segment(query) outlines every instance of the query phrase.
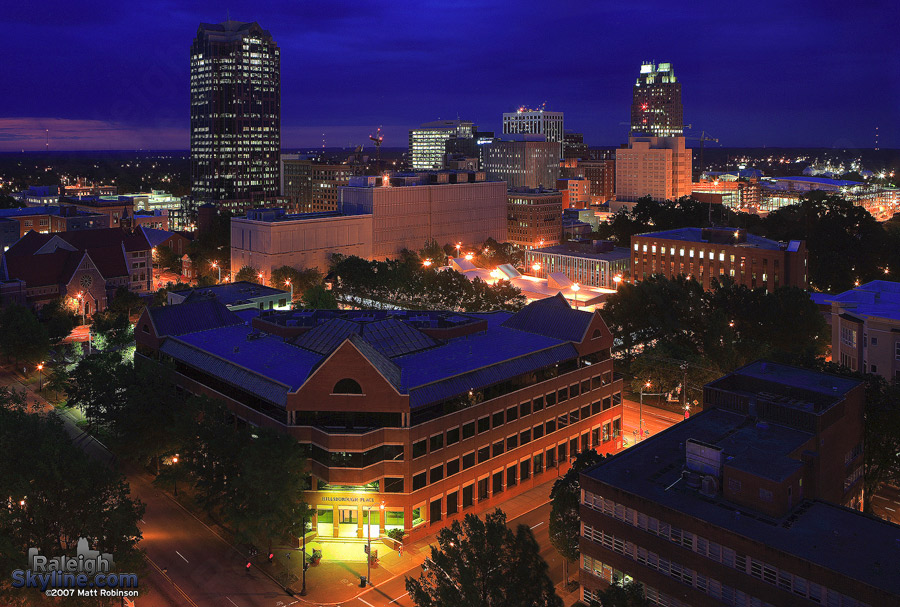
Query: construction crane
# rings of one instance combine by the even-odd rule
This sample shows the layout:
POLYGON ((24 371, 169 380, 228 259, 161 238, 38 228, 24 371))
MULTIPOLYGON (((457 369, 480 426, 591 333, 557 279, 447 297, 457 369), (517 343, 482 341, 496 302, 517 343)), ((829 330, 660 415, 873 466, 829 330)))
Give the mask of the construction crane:
MULTIPOLYGON (((698 177, 702 174, 704 167, 703 161, 704 149, 704 145, 706 141, 718 143, 719 139, 711 136, 705 131, 701 131, 699 136, 686 137, 686 139, 693 140, 697 140, 700 142, 699 165, 698 177)), ((686 128, 690 128, 689 124, 686 128)))
POLYGON ((380 162, 380 149, 383 142, 384 137, 381 133, 381 127, 379 127, 375 134, 369 136, 369 138, 374 144, 376 148, 376 157, 378 162, 380 162))

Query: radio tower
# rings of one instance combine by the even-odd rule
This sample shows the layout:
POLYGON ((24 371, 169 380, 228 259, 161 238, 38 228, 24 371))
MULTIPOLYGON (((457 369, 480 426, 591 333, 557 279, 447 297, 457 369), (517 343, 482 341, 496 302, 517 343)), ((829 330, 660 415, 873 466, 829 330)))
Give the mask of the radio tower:
POLYGON ((874 150, 876 151, 880 150, 878 141, 879 137, 879 128, 877 125, 875 128, 875 141, 874 150))

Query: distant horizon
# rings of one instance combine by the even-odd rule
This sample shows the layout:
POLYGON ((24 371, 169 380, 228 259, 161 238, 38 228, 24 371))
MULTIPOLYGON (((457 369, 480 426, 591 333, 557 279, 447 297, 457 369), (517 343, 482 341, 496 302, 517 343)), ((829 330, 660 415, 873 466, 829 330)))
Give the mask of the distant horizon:
MULTIPOLYGON (((748 7, 703 0, 685 7, 657 0, 634 3, 567 3, 552 7, 530 0, 511 5, 495 0, 464 1, 452 11, 434 1, 385 3, 368 0, 332 0, 326 3, 232 5, 231 19, 258 24, 271 32, 280 49, 281 137, 287 147, 320 147, 324 133, 327 147, 364 144, 380 126, 387 146, 406 143, 409 128, 435 119, 462 117, 489 131, 501 131, 502 114, 523 105, 564 112, 566 130, 583 133, 589 142, 625 143, 634 83, 644 61, 668 62, 681 85, 685 121, 694 137, 704 133, 734 147, 866 149, 877 147, 900 148, 900 49, 894 6, 883 1, 846 6, 761 0, 748 7)), ((52 150, 92 150, 185 149, 189 144, 190 49, 200 23, 224 22, 227 12, 221 3, 207 0, 191 4, 99 0, 88 8, 60 0, 12 4, 0 16, 5 34, 0 40, 6 82, 23 84, 0 102, 0 151, 40 151, 49 135, 52 150)))

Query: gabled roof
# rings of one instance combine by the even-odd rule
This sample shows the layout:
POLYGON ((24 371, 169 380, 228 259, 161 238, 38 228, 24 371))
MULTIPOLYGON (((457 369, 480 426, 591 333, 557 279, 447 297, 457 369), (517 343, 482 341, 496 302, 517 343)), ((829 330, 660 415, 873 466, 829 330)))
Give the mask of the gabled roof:
POLYGON ((559 293, 555 296, 536 301, 525 307, 504 322, 503 326, 565 341, 580 343, 583 339, 593 316, 591 313, 572 309, 562 294, 559 293))
POLYGON ((129 233, 120 228, 103 228, 95 229, 43 234, 33 231, 28 232, 8 250, 6 254, 19 255, 32 255, 50 242, 55 240, 59 243, 66 243, 75 249, 80 250, 96 249, 107 247, 117 247, 128 252, 134 251, 149 250, 151 246, 142 232, 129 233))
POLYGON ((354 334, 349 336, 347 340, 355 346, 360 352, 379 372, 383 376, 399 391, 401 390, 401 369, 390 360, 379 352, 361 336, 354 334))
POLYGON ((169 336, 174 336, 238 324, 244 324, 240 317, 230 310, 223 304, 214 300, 202 300, 176 305, 147 308, 158 337, 169 336))
POLYGON ((152 228, 148 228, 144 226, 139 226, 137 231, 142 232, 149 245, 152 247, 157 247, 163 243, 176 233, 174 232, 152 228))
POLYGON ((437 346, 440 342, 402 321, 392 318, 369 322, 357 322, 341 318, 334 318, 293 339, 293 344, 324 355, 329 354, 341 344, 348 337, 354 335, 367 342, 369 346, 385 357, 391 358, 437 346))
POLYGON ((84 252, 76 252, 61 250, 41 256, 38 264, 32 256, 15 256, 5 257, 5 273, 7 279, 18 279, 24 281, 29 288, 47 286, 63 285, 68 283, 84 256, 84 252))

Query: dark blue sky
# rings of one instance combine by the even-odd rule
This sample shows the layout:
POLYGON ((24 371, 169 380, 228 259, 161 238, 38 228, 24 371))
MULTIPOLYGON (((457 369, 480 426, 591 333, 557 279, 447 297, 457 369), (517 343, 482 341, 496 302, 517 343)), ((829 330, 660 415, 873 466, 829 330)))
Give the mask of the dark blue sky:
POLYGON ((880 127, 881 147, 900 147, 900 14, 896 0, 841 2, 831 0, 693 1, 470 1, 298 0, 291 2, 180 2, 115 0, 7 2, 0 14, 3 93, 0 97, 0 150, 43 149, 48 128, 53 149, 188 148, 189 48, 199 23, 224 21, 228 10, 232 19, 257 22, 271 31, 282 50, 282 114, 284 147, 321 145, 323 132, 329 146, 363 143, 374 129, 384 124, 387 146, 406 146, 406 128, 436 118, 470 118, 485 130, 499 130, 501 114, 523 104, 565 111, 567 129, 584 132, 591 145, 618 145, 624 141, 632 86, 642 60, 669 61, 682 83, 685 121, 719 138, 722 146, 779 146, 872 147, 876 125, 880 127))

